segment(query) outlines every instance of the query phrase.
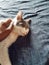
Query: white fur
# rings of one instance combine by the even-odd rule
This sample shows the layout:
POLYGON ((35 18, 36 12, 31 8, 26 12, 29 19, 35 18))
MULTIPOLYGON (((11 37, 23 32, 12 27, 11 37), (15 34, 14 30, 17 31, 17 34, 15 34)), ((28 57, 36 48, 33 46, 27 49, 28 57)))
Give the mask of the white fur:
POLYGON ((13 19, 13 25, 16 25, 18 21, 16 17, 13 19))
MULTIPOLYGON (((22 35, 20 36, 25 36, 27 33, 28 35, 29 29, 26 29, 22 27, 17 27, 16 25, 18 21, 17 22, 16 16, 12 21, 8 28, 5 29, 10 29, 12 27, 12 23, 14 26, 11 33, 2 41, 0 43, 0 64, 3 65, 11 65, 11 63, 9 57, 8 51, 8 47, 16 41, 18 37, 18 36, 22 35)), ((22 14, 21 13, 20 11, 18 15, 22 14)), ((1 25, 2 21, 1 23, 0 21, 0 27, 1 25)), ((4 21, 3 20, 3 22, 4 22, 4 21)))

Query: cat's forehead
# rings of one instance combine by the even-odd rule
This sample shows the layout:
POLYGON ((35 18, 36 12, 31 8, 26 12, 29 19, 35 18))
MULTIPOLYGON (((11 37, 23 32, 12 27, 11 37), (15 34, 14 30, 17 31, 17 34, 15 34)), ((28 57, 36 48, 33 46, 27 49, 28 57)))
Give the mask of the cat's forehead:
POLYGON ((17 20, 16 16, 13 20, 13 24, 15 25, 20 22, 23 23, 25 21, 23 20, 17 20))

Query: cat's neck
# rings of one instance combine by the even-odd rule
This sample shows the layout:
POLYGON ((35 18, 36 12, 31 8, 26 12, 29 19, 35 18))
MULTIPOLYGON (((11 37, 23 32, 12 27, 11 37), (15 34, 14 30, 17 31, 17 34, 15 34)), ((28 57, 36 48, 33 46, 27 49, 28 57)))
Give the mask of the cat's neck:
POLYGON ((17 31, 15 25, 16 27, 17 19, 15 17, 12 21, 12 22, 8 28, 9 30, 12 26, 13 23, 13 28, 9 35, 3 40, 0 42, 0 46, 8 47, 16 41, 19 36, 18 34, 19 34, 17 31))
POLYGON ((18 38, 19 36, 17 32, 16 34, 16 30, 13 28, 12 32, 6 37, 8 38, 5 38, 1 43, 0 41, 0 46, 7 47, 8 47, 14 43, 18 38))

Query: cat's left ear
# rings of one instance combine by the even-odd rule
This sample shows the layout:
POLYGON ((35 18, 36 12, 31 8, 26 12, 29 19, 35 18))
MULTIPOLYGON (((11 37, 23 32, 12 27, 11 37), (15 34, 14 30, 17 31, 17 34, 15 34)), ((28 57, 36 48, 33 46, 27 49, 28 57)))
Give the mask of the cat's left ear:
POLYGON ((26 19, 25 21, 28 23, 32 22, 31 21, 31 19, 26 19))
POLYGON ((23 11, 20 11, 18 12, 16 18, 17 16, 17 20, 22 20, 23 13, 21 12, 23 11))

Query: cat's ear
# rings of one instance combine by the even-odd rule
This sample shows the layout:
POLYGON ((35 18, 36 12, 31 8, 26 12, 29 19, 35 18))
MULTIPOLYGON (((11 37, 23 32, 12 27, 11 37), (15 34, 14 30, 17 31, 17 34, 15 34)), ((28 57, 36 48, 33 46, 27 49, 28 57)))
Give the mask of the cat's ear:
POLYGON ((28 23, 30 23, 32 21, 29 19, 24 20, 28 23))
POLYGON ((17 20, 22 20, 22 15, 23 15, 22 11, 20 11, 18 12, 16 18, 17 16, 17 20))

